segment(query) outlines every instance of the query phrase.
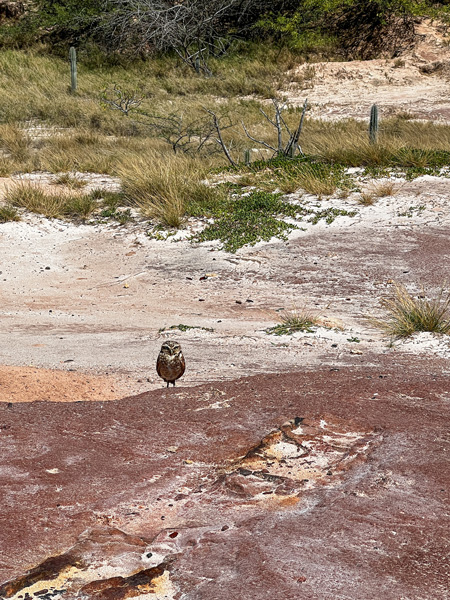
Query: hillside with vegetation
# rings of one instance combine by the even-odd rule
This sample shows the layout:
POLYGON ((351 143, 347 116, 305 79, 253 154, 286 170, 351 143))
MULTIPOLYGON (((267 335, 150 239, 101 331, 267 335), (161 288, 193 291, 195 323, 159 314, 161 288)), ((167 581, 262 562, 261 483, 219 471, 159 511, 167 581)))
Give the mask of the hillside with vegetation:
POLYGON ((27 208, 51 216, 77 216, 85 219, 100 211, 126 220, 130 210, 116 211, 117 206, 138 208, 153 226, 181 227, 189 216, 218 217, 229 210, 231 194, 257 180, 262 194, 275 189, 294 191, 304 185, 331 190, 351 188, 350 178, 336 175, 346 167, 440 167, 448 162, 448 127, 413 122, 396 114, 383 121, 376 144, 371 143, 365 122, 346 118, 329 124, 310 117, 312 106, 304 103, 315 84, 315 65, 321 62, 381 58, 394 60, 415 46, 418 26, 424 16, 439 20, 444 29, 449 7, 442 3, 404 0, 274 2, 239 0, 190 1, 182 3, 148 0, 57 2, 42 1, 25 3, 9 3, 0 26, 0 144, 0 174, 4 177, 20 173, 42 171, 59 174, 61 183, 78 184, 69 173, 104 173, 121 178, 121 192, 103 199, 97 189, 93 194, 69 193, 60 202, 29 185, 10 189, 2 218, 19 218, 15 208, 27 208), (204 180, 225 165, 244 177, 234 179, 234 188, 228 183, 212 186, 204 180), (71 79, 68 57, 70 46, 76 51, 76 79, 71 79), (289 101, 294 88, 299 102, 289 101))

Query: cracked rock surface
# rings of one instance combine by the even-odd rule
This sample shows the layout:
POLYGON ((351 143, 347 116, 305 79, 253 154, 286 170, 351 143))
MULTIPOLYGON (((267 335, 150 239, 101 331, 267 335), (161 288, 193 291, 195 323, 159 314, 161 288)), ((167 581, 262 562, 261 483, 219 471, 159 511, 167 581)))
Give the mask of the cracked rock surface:
POLYGON ((449 484, 448 445, 449 379, 441 360, 397 357, 380 357, 375 366, 325 368, 288 374, 258 376, 192 388, 159 390, 113 402, 0 404, 0 480, 2 492, 0 590, 1 598, 94 599, 138 598, 169 599, 269 598, 346 599, 447 598, 450 523, 446 516, 449 484))

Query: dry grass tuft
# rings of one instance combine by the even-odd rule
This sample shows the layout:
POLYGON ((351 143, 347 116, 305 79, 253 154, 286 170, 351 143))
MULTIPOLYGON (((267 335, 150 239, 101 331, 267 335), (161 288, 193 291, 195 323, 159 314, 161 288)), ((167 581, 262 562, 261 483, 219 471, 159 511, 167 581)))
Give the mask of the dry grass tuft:
POLYGON ((17 211, 16 208, 10 205, 2 205, 4 206, 0 206, 0 223, 4 223, 10 221, 18 221, 20 220, 20 216, 17 211))
POLYGON ((376 319, 370 318, 372 324, 383 331, 393 339, 407 338, 416 332, 431 332, 450 335, 450 290, 445 291, 444 285, 434 298, 427 299, 424 291, 418 296, 411 295, 402 284, 395 283, 394 288, 394 294, 392 298, 382 300, 382 304, 388 314, 383 318, 376 319))
POLYGON ((47 192, 39 186, 29 182, 20 182, 6 190, 6 200, 11 206, 16 207, 23 208, 31 212, 42 215, 48 218, 67 217, 72 217, 85 219, 94 211, 97 206, 96 200, 90 195, 76 195, 64 193, 47 192))
POLYGON ((94 211, 98 207, 96 200, 90 195, 74 195, 67 197, 64 206, 63 215, 68 217, 79 218, 83 220, 87 219, 94 211))
POLYGON ((144 216, 168 226, 177 228, 182 225, 189 202, 195 197, 201 195, 201 188, 208 188, 200 182, 206 173, 207 166, 202 164, 197 160, 183 156, 167 156, 163 162, 157 154, 149 154, 148 156, 124 162, 118 170, 122 183, 122 188, 128 203, 136 205, 144 216))
POLYGON ((0 149, 7 153, 12 160, 22 162, 29 159, 31 150, 31 139, 26 132, 22 131, 16 124, 2 124, 0 127, 0 149))
POLYGON ((16 163, 15 165, 14 161, 9 158, 4 156, 0 156, 0 177, 8 177, 15 172, 16 168, 16 163))
POLYGON ((376 201, 377 196, 376 195, 373 191, 365 191, 367 192, 362 192, 357 198, 358 203, 363 205, 366 206, 373 205, 376 201))
POLYGON ((395 195, 398 191, 398 187, 394 181, 387 180, 378 183, 373 186, 373 191, 376 197, 380 198, 385 197, 389 197, 395 195))
POLYGON ((60 195, 46 193, 42 188, 34 184, 27 182, 20 182, 6 190, 6 200, 12 205, 16 207, 23 208, 31 212, 43 215, 48 218, 55 218, 62 214, 65 201, 64 196, 60 195))
POLYGON ((319 197, 332 195, 337 190, 337 181, 335 176, 329 172, 326 171, 322 172, 317 170, 311 165, 305 165, 301 172, 292 184, 293 189, 296 186, 301 188, 308 193, 313 194, 319 197))
POLYGON ((70 188, 71 189, 80 189, 87 185, 87 181, 75 176, 73 176, 68 173, 64 173, 57 177, 55 181, 56 185, 62 185, 70 188))
POLYGON ((273 327, 266 329, 266 333, 277 335, 292 335, 292 334, 300 331, 309 333, 313 333, 313 327, 320 324, 320 317, 315 313, 307 309, 295 309, 285 311, 279 315, 279 324, 273 327))
POLYGON ((395 182, 387 180, 388 181, 383 181, 373 185, 367 190, 361 193, 357 199, 360 204, 365 205, 372 205, 376 202, 377 198, 387 197, 395 195, 398 191, 398 187, 395 182))

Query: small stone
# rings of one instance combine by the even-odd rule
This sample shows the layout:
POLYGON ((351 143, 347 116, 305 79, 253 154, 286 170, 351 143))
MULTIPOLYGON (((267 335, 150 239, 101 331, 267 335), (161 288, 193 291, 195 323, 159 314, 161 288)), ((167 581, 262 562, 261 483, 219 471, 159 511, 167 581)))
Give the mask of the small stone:
POLYGON ((173 453, 177 452, 178 448, 177 446, 171 446, 167 448, 167 451, 173 453))

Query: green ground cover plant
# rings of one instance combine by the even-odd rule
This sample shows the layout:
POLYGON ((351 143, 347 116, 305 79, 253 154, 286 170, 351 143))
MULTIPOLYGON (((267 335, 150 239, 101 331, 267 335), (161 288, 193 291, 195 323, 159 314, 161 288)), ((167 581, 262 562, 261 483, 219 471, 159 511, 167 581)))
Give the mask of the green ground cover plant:
POLYGON ((295 308, 293 310, 283 311, 279 316, 280 323, 265 330, 266 333, 279 336, 284 335, 291 335, 297 332, 301 332, 314 333, 314 327, 318 326, 320 322, 319 316, 310 310, 304 309, 300 310, 295 308))
POLYGON ((187 332, 185 331, 196 329, 210 332, 214 332, 214 328, 207 328, 200 326, 193 326, 182 324, 178 324, 180 325, 173 325, 165 328, 161 328, 159 329, 159 333, 170 330, 177 330, 183 332, 187 332))
POLYGON ((258 190, 244 195, 230 195, 221 202, 209 208, 209 216, 214 217, 214 222, 206 226, 202 231, 191 238, 194 242, 220 241, 224 250, 234 252, 245 245, 253 245, 260 241, 268 241, 272 238, 286 239, 289 232, 299 228, 299 224, 293 221, 307 220, 313 224, 317 224, 323 218, 329 225, 337 216, 355 216, 357 212, 334 208, 322 209, 316 209, 300 204, 294 204, 286 201, 281 193, 275 193, 258 190))

